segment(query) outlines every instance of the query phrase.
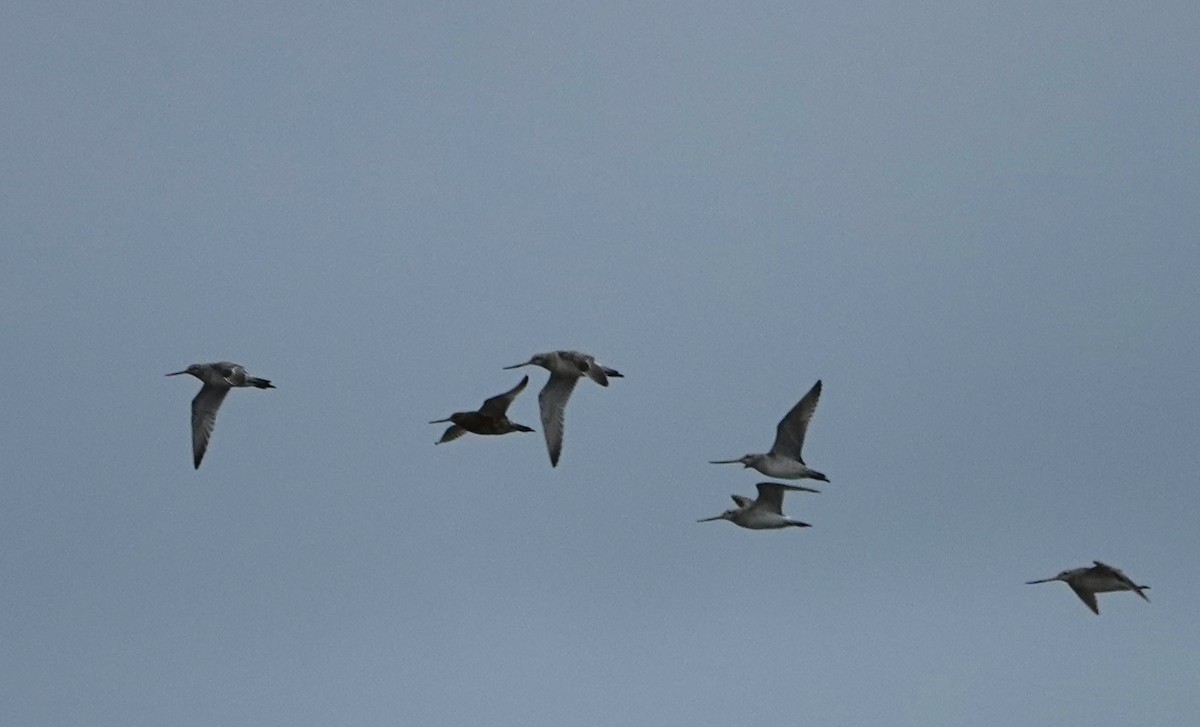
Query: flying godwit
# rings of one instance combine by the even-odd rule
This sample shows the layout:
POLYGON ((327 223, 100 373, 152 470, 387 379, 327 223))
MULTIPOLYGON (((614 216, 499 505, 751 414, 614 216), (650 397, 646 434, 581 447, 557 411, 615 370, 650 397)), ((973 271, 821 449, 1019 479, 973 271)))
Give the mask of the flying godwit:
POLYGON ((456 412, 444 419, 431 421, 430 423, 453 422, 436 444, 452 441, 467 432, 483 435, 500 435, 516 431, 529 432, 535 431, 526 426, 510 421, 506 415, 507 410, 514 399, 529 384, 527 375, 515 387, 503 393, 485 400, 478 411, 464 412, 456 412))
POLYGON ((761 482, 756 485, 759 494, 757 499, 734 495, 730 496, 739 507, 724 512, 717 516, 698 520, 698 523, 719 520, 728 520, 744 528, 753 529, 775 529, 789 527, 811 527, 809 523, 793 520, 782 514, 782 503, 785 491, 801 491, 819 493, 817 489, 772 482, 761 482))
POLYGON ((1149 603, 1148 598, 1143 591, 1150 586, 1138 585, 1117 568, 1095 560, 1094 566, 1066 570, 1051 578, 1027 582, 1027 584, 1036 584, 1057 581, 1062 581, 1068 584, 1075 593, 1095 614, 1099 615, 1099 611, 1096 593, 1124 591, 1133 591, 1149 603))
POLYGON ((550 377, 538 396, 542 426, 552 466, 557 466, 562 446, 564 410, 578 379, 585 375, 604 387, 608 385, 608 378, 624 376, 616 370, 597 364, 593 356, 576 351, 556 351, 534 355, 525 363, 503 367, 507 370, 529 365, 541 366, 550 372, 550 377))
POLYGON ((776 437, 770 451, 764 454, 747 454, 740 458, 732 460, 711 461, 716 464, 741 463, 747 468, 753 468, 767 476, 788 479, 810 478, 828 482, 826 475, 808 467, 800 456, 807 428, 818 403, 823 384, 819 379, 810 390, 785 416, 777 426, 776 437))
POLYGON ((217 412, 230 389, 237 387, 275 388, 269 380, 248 376, 243 366, 229 362, 216 362, 191 365, 182 371, 165 374, 169 376, 189 374, 204 382, 202 388, 192 401, 192 427, 194 467, 198 469, 207 447, 208 441, 214 428, 217 412))

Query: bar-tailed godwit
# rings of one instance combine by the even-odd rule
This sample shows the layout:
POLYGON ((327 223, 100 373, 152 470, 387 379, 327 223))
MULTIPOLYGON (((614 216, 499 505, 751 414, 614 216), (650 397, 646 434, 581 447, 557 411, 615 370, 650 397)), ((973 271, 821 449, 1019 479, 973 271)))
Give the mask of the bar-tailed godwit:
POLYGON ((249 376, 242 365, 229 362, 214 362, 191 365, 184 370, 167 374, 167 376, 190 374, 203 382, 203 386, 192 402, 192 428, 194 463, 195 469, 199 467, 215 424, 217 412, 230 389, 240 387, 275 388, 269 380, 249 376))
POLYGON ((740 463, 747 468, 753 468, 764 475, 786 479, 809 478, 829 482, 826 475, 808 467, 800 456, 807 428, 818 403, 823 384, 819 379, 810 390, 785 416, 777 426, 776 437, 769 453, 747 454, 737 459, 710 462, 715 464, 740 463))
POLYGON ((564 410, 578 379, 585 375, 604 387, 608 385, 608 377, 623 377, 618 371, 596 363, 593 356, 581 352, 564 350, 537 354, 525 363, 503 367, 508 370, 528 365, 538 365, 550 371, 550 377, 538 396, 542 426, 552 466, 557 466, 562 446, 564 410))

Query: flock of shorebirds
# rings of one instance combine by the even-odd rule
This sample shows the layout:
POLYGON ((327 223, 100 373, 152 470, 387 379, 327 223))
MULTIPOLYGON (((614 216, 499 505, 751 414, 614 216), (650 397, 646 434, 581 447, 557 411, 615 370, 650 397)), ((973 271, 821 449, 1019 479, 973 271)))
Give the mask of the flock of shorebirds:
MULTIPOLYGON (((527 362, 502 368, 511 369, 533 365, 545 368, 550 374, 538 397, 542 427, 552 468, 557 466, 562 451, 564 410, 578 380, 584 376, 607 388, 610 379, 624 376, 619 371, 596 363, 593 356, 577 351, 562 350, 533 355, 527 362)), ((775 439, 769 451, 729 460, 714 460, 712 464, 740 464, 770 477, 793 480, 808 479, 829 482, 826 475, 807 466, 801 455, 804 438, 823 389, 820 379, 777 424, 775 439)), ((194 468, 198 469, 208 446, 219 408, 231 388, 253 387, 262 389, 275 388, 270 380, 249 376, 243 366, 231 362, 198 363, 166 376, 191 374, 204 384, 192 402, 192 436, 194 468)), ((756 530, 811 526, 790 518, 782 513, 783 495, 789 491, 819 493, 814 488, 775 482, 759 482, 757 499, 732 494, 736 507, 697 522, 727 520, 743 528, 756 530)), ((526 375, 515 387, 485 400, 478 410, 457 412, 429 423, 451 423, 436 444, 450 442, 465 434, 492 435, 535 431, 530 427, 511 421, 506 414, 513 401, 527 386, 530 378, 526 375)), ((1063 571, 1054 577, 1026 582, 1030 584, 1064 581, 1093 613, 1099 614, 1096 593, 1130 591, 1149 601, 1144 591, 1150 586, 1138 585, 1117 568, 1095 560, 1093 566, 1063 571)))

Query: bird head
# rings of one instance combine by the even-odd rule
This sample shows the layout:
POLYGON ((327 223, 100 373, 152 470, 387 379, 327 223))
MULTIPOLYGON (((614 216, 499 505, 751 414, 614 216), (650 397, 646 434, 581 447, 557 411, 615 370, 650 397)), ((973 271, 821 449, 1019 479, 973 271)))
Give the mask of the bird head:
POLYGON ((533 356, 526 362, 509 366, 503 367, 505 369, 513 369, 530 365, 546 366, 546 357, 542 354, 537 354, 533 356))
POLYGON ((1060 572, 1060 573, 1050 578, 1042 579, 1026 582, 1026 584, 1037 584, 1058 581, 1062 581, 1066 582, 1075 571, 1069 570, 1060 572))
POLYGON ((746 454, 739 458, 730 460, 710 461, 710 463, 718 464, 737 463, 742 463, 745 469, 751 467, 756 455, 750 454, 746 454))
POLYGON ((441 423, 450 422, 458 425, 470 412, 455 412, 448 417, 443 419, 430 421, 429 423, 441 423))
POLYGON ((202 378, 201 374, 202 368, 199 364, 192 364, 183 370, 166 374, 166 376, 172 376, 184 374, 189 374, 198 378, 202 378))

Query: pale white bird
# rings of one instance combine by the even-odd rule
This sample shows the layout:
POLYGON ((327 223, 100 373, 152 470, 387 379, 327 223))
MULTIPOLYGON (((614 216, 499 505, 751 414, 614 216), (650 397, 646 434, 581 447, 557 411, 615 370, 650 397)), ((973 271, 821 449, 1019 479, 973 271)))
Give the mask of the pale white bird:
POLYGON ((747 468, 753 468, 767 476, 788 479, 810 478, 828 482, 827 476, 807 466, 800 455, 809 423, 817 406, 822 388, 822 383, 819 379, 810 390, 785 416, 777 425, 776 437, 769 453, 748 454, 734 460, 710 461, 717 464, 740 463, 747 468))
POLYGON ((789 527, 812 527, 807 523, 791 519, 782 513, 782 504, 785 491, 800 491, 818 493, 817 489, 772 482, 761 482, 756 485, 759 494, 757 500, 737 495, 730 495, 738 507, 724 512, 717 516, 702 519, 697 522, 706 522, 718 520, 727 520, 744 528, 753 529, 775 529, 789 527))
POLYGON ((608 377, 623 377, 620 372, 596 363, 593 356, 581 352, 563 350, 533 355, 529 361, 502 368, 509 369, 530 365, 540 366, 550 371, 550 377, 538 396, 542 426, 552 466, 557 466, 561 454, 564 422, 564 409, 579 378, 586 376, 602 386, 608 387, 608 377))
POLYGON ((1030 581, 1026 584, 1036 584, 1057 581, 1066 582, 1074 592, 1095 614, 1100 615, 1096 594, 1106 592, 1133 591, 1149 603, 1148 598, 1143 591, 1150 586, 1138 585, 1117 568, 1094 560, 1094 566, 1066 570, 1051 578, 1030 581))
POLYGON ((275 388, 269 380, 249 376, 242 365, 229 362, 214 362, 191 365, 184 370, 167 374, 166 376, 189 374, 203 381, 203 386, 192 402, 192 430, 194 466, 197 470, 205 453, 214 426, 218 410, 230 389, 238 387, 275 388))

